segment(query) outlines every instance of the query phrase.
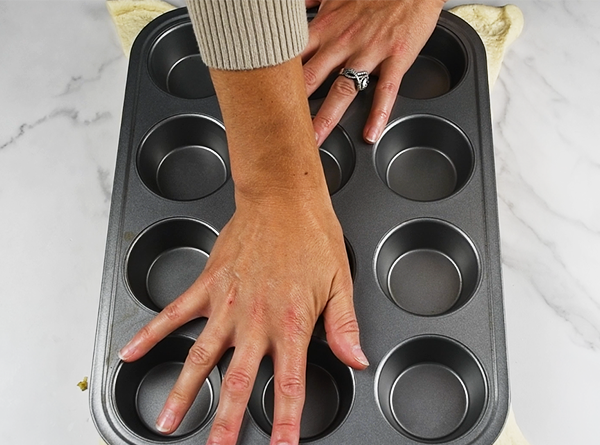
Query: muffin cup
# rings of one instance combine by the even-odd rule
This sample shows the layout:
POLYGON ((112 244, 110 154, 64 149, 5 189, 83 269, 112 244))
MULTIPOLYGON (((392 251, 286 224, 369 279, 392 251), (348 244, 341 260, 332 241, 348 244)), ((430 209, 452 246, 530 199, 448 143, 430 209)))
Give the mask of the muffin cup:
POLYGON ((456 35, 444 27, 437 26, 433 33, 413 64, 403 76, 399 91, 400 96, 415 99, 429 99, 439 97, 453 90, 461 82, 467 67, 467 61, 465 48, 456 35))
POLYGON ((392 301, 405 311, 421 316, 433 316, 445 314, 458 309, 468 302, 473 295, 479 281, 479 259, 472 243, 466 236, 456 228, 440 220, 421 219, 411 221, 396 228, 382 242, 376 255, 376 275, 382 290, 392 301))
POLYGON ((208 196, 220 188, 229 178, 229 157, 224 127, 214 119, 203 115, 184 114, 171 117, 161 122, 151 129, 142 142, 138 151, 137 164, 139 175, 145 185, 154 193, 170 200, 183 201, 195 200, 208 196))
POLYGON ((150 50, 148 64, 151 78, 160 89, 176 97, 187 99, 200 99, 215 95, 215 91, 213 86, 208 68, 201 58, 192 25, 188 22, 169 29, 158 37, 150 50))
POLYGON ((355 153, 354 148, 348 136, 340 126, 336 126, 322 144, 319 149, 321 161, 330 195, 334 194, 338 191, 347 183, 353 172, 355 163, 355 153))
POLYGON ((471 174, 474 162, 473 151, 469 140, 459 128, 443 118, 431 115, 415 115, 394 122, 388 126, 375 146, 375 165, 380 178, 392 191, 406 198, 417 201, 435 201, 451 196, 460 190, 467 182, 471 174))
POLYGON ((150 309, 158 312, 174 300, 192 285, 203 270, 211 250, 217 237, 216 231, 201 222, 187 218, 173 218, 158 222, 142 232, 132 245, 126 260, 126 278, 133 296, 143 305, 150 309))
POLYGON ((487 397, 487 383, 482 369, 475 357, 463 346, 447 338, 432 336, 425 336, 412 339, 400 345, 385 358, 377 372, 376 383, 376 393, 380 409, 387 421, 401 433, 419 442, 432 443, 450 442, 469 431, 476 423, 485 408, 487 397))
MULTIPOLYGON (((351 370, 334 356, 327 344, 320 340, 313 339, 308 350, 308 360, 306 374, 306 396, 302 416, 300 430, 300 443, 310 442, 324 437, 330 434, 343 423, 351 408, 354 396, 354 379, 351 370)), ((249 413, 261 430, 270 436, 273 422, 274 398, 274 381, 273 364, 270 357, 265 357, 260 366, 248 406, 249 413)))
POLYGON ((158 344, 142 358, 132 363, 121 362, 116 372, 113 397, 117 412, 122 422, 135 434, 150 441, 163 442, 179 440, 200 430, 210 422, 216 410, 220 392, 221 378, 218 368, 214 368, 204 383, 186 415, 177 430, 168 436, 164 435, 157 430, 155 424, 169 394, 181 371, 188 352, 194 341, 189 338, 181 336, 169 336, 158 344))

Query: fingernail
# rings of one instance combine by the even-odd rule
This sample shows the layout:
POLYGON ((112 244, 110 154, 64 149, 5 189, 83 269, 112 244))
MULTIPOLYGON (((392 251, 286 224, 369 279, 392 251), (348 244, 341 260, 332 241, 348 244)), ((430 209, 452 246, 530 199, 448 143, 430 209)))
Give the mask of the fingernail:
POLYGON ((120 359, 124 361, 131 357, 135 351, 135 345, 129 343, 119 351, 118 355, 120 359))
POLYGON ((362 364, 366 366, 369 366, 370 364, 367 358, 361 348, 360 345, 355 345, 352 349, 352 351, 356 360, 362 364))
POLYGON ((379 132, 378 128, 374 127, 370 127, 367 132, 366 137, 367 142, 371 143, 375 143, 377 140, 379 136, 379 132))
POLYGON ((320 136, 319 134, 315 132, 315 139, 318 147, 320 147, 321 142, 320 140, 320 136))
POLYGON ((159 416, 156 423, 156 427, 160 432, 165 433, 169 432, 174 424, 175 420, 175 416, 174 412, 169 409, 164 409, 159 416))

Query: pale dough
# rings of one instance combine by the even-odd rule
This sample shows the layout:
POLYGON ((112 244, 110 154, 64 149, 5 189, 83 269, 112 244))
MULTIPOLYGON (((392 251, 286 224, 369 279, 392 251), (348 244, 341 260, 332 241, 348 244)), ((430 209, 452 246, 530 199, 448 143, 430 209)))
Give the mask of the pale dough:
POLYGON ((107 7, 116 26, 124 53, 128 58, 133 43, 140 31, 151 21, 162 14, 175 8, 174 6, 166 2, 159 0, 107 0, 107 7))
POLYGON ((517 6, 511 5, 507 5, 503 7, 497 7, 473 4, 471 5, 461 5, 449 10, 450 12, 460 17, 472 26, 477 32, 481 38, 484 44, 487 56, 488 74, 489 85, 491 90, 498 76, 506 50, 510 44, 514 42, 521 33, 523 28, 524 22, 523 14, 517 6))

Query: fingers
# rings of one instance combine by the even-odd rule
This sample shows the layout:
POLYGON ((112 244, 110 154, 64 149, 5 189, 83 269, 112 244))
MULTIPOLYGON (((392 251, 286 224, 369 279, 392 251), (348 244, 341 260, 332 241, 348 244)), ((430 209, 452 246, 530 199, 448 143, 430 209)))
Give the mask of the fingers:
MULTIPOLYGON (((339 122, 343 115, 358 93, 354 80, 339 75, 333 83, 329 92, 313 120, 313 124, 317 138, 317 145, 321 145, 333 129, 339 122)), ((374 67, 367 62, 355 61, 348 61, 345 67, 350 67, 358 71, 366 71, 370 73, 374 67)))
POLYGON ((304 404, 306 379, 307 353, 309 338, 305 342, 295 343, 281 342, 274 352, 274 403, 273 426, 270 445, 297 444, 299 442, 301 417, 304 404))
POLYGON ((244 414, 265 349, 260 343, 250 342, 246 344, 237 346, 222 385, 219 407, 206 445, 235 445, 237 440, 244 414))
POLYGON ((342 290, 332 297, 329 301, 323 313, 325 328, 327 335, 327 341, 332 351, 343 363, 356 369, 363 369, 370 365, 360 345, 359 332, 359 328, 354 309, 351 290, 342 290))
POLYGON ((175 431, 183 419, 188 410, 194 401, 205 380, 218 361, 230 342, 225 330, 222 329, 219 323, 209 321, 201 335, 190 349, 179 377, 170 393, 156 422, 156 427, 161 433, 169 434, 175 431))
POLYGON ((309 42, 302 54, 303 68, 304 77, 307 96, 309 96, 317 90, 333 72, 337 72, 348 56, 341 51, 335 51, 335 48, 324 48, 320 47, 319 35, 316 31, 309 34, 309 42))
POLYGON ((124 361, 128 362, 137 360, 147 353, 151 348, 173 331, 184 324, 193 319, 202 316, 206 306, 206 294, 199 279, 194 285, 178 298, 166 307, 151 321, 139 331, 119 353, 119 357, 124 361))
POLYGON ((370 112, 364 127, 363 136, 366 142, 372 144, 376 142, 387 124, 397 97, 402 77, 411 64, 406 65, 406 59, 401 57, 390 57, 381 64, 379 78, 376 85, 373 101, 370 112))

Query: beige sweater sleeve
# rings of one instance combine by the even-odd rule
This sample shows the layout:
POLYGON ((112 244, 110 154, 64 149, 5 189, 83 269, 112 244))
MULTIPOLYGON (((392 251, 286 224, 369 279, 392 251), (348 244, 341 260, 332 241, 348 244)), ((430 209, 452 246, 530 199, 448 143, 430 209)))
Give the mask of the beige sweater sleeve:
POLYGON ((308 32, 304 0, 187 0, 188 9, 197 39, 202 58, 209 67, 226 70, 244 70, 276 65, 291 59, 299 54, 308 43, 308 32))

